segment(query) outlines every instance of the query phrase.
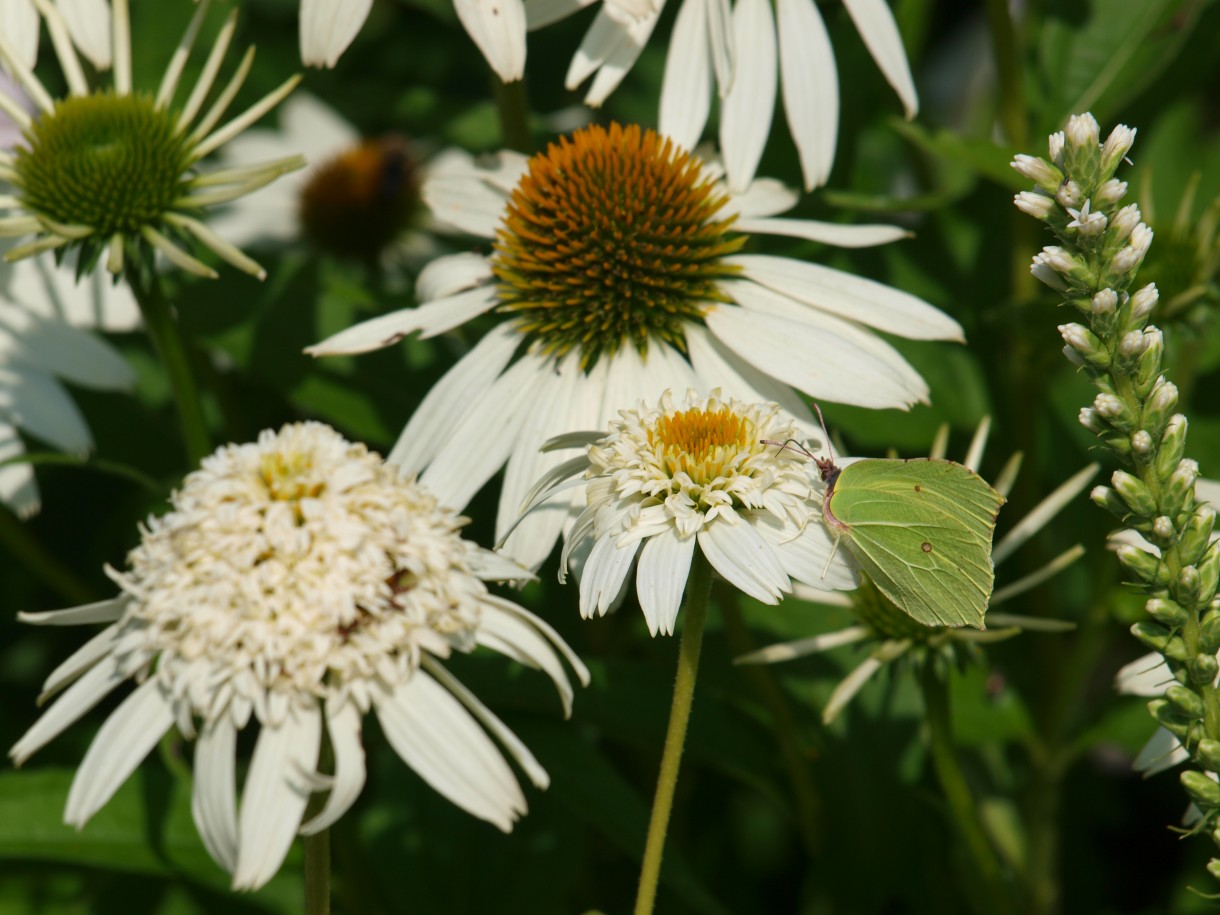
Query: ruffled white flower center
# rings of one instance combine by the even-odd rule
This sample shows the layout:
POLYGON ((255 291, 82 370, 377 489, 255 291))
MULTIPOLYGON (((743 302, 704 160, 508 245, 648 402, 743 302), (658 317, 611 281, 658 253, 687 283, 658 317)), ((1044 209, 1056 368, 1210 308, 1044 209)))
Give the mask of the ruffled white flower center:
POLYGON ((763 443, 763 439, 782 441, 800 436, 794 422, 781 416, 778 405, 721 401, 717 392, 702 400, 691 391, 685 405, 675 407, 668 391, 657 410, 623 410, 610 435, 589 448, 588 503, 615 506, 599 520, 599 527, 617 526, 621 543, 657 533, 661 527, 674 526, 682 538, 691 535, 721 516, 735 523, 739 511, 761 509, 771 512, 778 520, 802 527, 817 514, 808 462, 802 455, 763 443))
POLYGON ((172 512, 150 521, 140 544, 129 556, 129 572, 111 574, 131 599, 117 635, 125 674, 147 670, 156 659, 156 675, 200 717, 232 714, 240 725, 251 710, 271 724, 292 700, 312 703, 319 697, 350 696, 366 711, 370 686, 397 686, 415 670, 423 650, 442 656, 472 647, 486 589, 467 562, 475 548, 457 536, 462 520, 380 458, 321 424, 304 423, 262 433, 257 443, 226 446, 205 460, 174 497, 172 512))

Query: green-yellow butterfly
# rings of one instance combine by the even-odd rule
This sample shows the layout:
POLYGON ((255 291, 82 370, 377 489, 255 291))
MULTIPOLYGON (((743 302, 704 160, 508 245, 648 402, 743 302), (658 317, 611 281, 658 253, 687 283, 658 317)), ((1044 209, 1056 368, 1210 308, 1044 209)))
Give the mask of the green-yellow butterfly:
POLYGON ((805 451, 816 463, 826 486, 823 507, 823 519, 836 544, 846 538, 850 551, 877 588, 900 609, 924 625, 984 627, 984 615, 994 587, 994 569, 991 559, 992 539, 998 510, 1006 500, 984 480, 962 464, 940 459, 864 459, 840 468, 832 458, 819 458, 805 451))

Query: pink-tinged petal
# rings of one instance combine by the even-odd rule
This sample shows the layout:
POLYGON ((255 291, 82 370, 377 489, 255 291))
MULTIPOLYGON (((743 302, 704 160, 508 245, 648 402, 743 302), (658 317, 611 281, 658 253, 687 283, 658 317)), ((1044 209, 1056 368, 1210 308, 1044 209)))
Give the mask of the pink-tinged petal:
MULTIPOLYGON (((152 677, 125 699, 107 719, 95 737, 79 767, 70 788, 64 815, 65 822, 79 828, 108 801, 173 724, 174 719, 172 705, 160 682, 152 677)), ((72 689, 59 702, 67 701, 72 689)), ((77 683, 86 682, 88 674, 77 683)))
POLYGON ((839 99, 837 75, 832 45, 814 0, 776 0, 779 23, 779 46, 784 105, 790 132, 798 149, 806 191, 827 182, 833 163, 837 138, 839 99))
POLYGON ((681 539, 672 529, 648 538, 640 554, 636 575, 637 596, 651 635, 672 635, 686 585, 696 540, 694 536, 681 539))
POLYGON ((906 118, 911 120, 918 111, 918 98, 898 27, 891 11, 884 0, 844 0, 844 4, 874 60, 891 86, 895 90, 903 104, 906 118))
POLYGON ((302 62, 308 66, 333 68, 342 54, 352 42, 364 23, 371 8, 372 0, 301 0, 300 49, 302 62))
POLYGON ((194 777, 192 795, 192 816, 204 845, 213 859, 230 874, 235 870, 238 857, 238 832, 236 786, 236 728, 226 715, 207 723, 199 735, 194 754, 194 777))
POLYGON ((770 132, 777 86, 775 25, 769 0, 738 0, 733 16, 734 42, 737 56, 733 83, 722 104, 720 143, 730 189, 735 192, 743 191, 752 181, 770 132))
POLYGON ((300 826, 310 795, 309 775, 317 769, 322 730, 322 716, 319 707, 313 705, 307 708, 294 707, 278 726, 262 725, 242 792, 239 820, 239 853, 232 884, 234 890, 253 890, 265 884, 278 871, 300 826))
POLYGON ((526 54, 526 14, 522 0, 455 0, 454 5, 460 21, 487 61, 503 82, 513 82, 523 77, 526 54))
POLYGON ((660 133, 672 139, 685 149, 693 149, 702 135, 710 110, 712 69, 708 36, 707 5, 712 0, 684 0, 674 24, 664 72, 659 105, 658 127, 660 133))

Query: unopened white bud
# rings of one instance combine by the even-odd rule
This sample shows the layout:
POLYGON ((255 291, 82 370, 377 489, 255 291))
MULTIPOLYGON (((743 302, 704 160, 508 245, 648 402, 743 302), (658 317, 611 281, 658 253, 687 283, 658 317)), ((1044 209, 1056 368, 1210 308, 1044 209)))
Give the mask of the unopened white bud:
POLYGON ((1048 142, 1049 157, 1051 161, 1058 165, 1062 164, 1065 142, 1065 136, 1063 131, 1059 131, 1049 135, 1048 142))
POLYGON ((1054 198, 1045 193, 1027 191, 1023 191, 1014 196, 1014 204, 1023 212, 1039 220, 1045 220, 1054 209, 1056 202, 1054 198))
POLYGON ((1064 175, 1056 166, 1040 158, 1022 154, 1016 154, 1010 166, 1023 176, 1032 181, 1041 189, 1053 193, 1063 181, 1064 175))
POLYGON ((1126 195, 1128 188, 1127 182, 1112 178, 1104 182, 1095 192, 1093 198, 1100 208, 1113 206, 1126 195))
POLYGON ((1142 215, 1137 204, 1130 204, 1121 208, 1111 217, 1110 225, 1115 241, 1124 241, 1141 221, 1142 215))
POLYGON ((1159 294, 1155 284, 1150 283, 1133 294, 1130 304, 1131 321, 1141 323, 1151 314, 1159 300, 1159 294))
POLYGON ((1131 436, 1132 449, 1136 454, 1145 455, 1151 452, 1153 445, 1153 440, 1150 434, 1145 430, 1139 430, 1131 436))
POLYGON ((1079 115, 1073 115, 1069 118, 1065 132, 1067 143, 1076 150, 1090 150, 1099 144, 1099 135, 1100 129, 1097 121, 1091 113, 1087 113, 1079 115))
POLYGON ((1133 144, 1136 134, 1136 129, 1120 124, 1113 129, 1105 142, 1102 151, 1102 163, 1103 173, 1111 173, 1126 155, 1133 144))
POLYGON ((1124 412, 1123 402, 1115 395, 1107 393, 1100 393, 1094 398, 1093 407, 1096 413, 1105 419, 1112 420, 1121 416, 1124 412))
POLYGON ((1167 517, 1162 515, 1156 518, 1153 523, 1153 533, 1158 539, 1167 540, 1173 537, 1176 533, 1172 521, 1167 517))
POLYGON ((1091 302, 1091 310, 1094 315, 1100 317, 1113 314, 1117 310, 1118 297, 1114 290, 1108 288, 1102 290, 1095 294, 1091 302))
POLYGON ((1060 184, 1056 192, 1056 199, 1060 204, 1066 208, 1079 207, 1086 198, 1082 187, 1074 181, 1070 180, 1066 180, 1060 184))

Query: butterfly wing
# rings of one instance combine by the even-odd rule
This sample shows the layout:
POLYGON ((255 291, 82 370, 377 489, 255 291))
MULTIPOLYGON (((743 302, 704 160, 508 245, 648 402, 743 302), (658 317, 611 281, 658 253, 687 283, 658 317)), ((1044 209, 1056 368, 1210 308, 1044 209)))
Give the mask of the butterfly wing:
POLYGON ((850 550, 882 593, 907 614, 925 625, 967 626, 981 627, 994 584, 994 568, 990 557, 996 516, 1005 499, 970 469, 947 460, 916 460, 863 460, 844 467, 831 495, 830 513, 849 528, 846 532, 850 550))

